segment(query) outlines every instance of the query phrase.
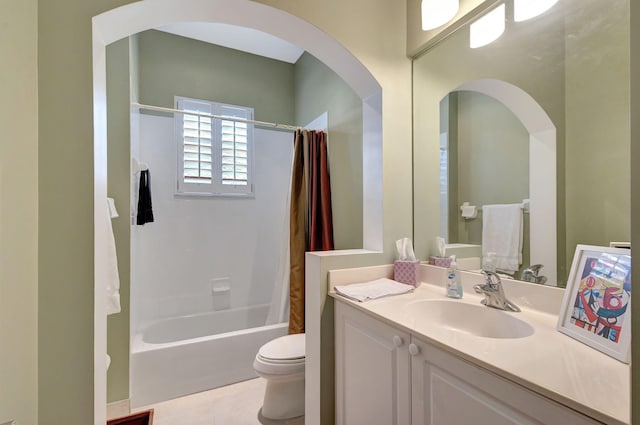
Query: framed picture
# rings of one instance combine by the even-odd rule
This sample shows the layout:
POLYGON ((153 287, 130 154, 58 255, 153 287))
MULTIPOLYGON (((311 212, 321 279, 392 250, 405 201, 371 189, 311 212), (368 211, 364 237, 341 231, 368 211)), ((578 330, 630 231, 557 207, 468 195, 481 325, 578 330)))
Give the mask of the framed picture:
POLYGON ((630 318, 631 274, 631 249, 578 245, 575 252, 557 326, 559 331, 576 339, 625 363, 630 363, 630 332, 631 322, 630 318))

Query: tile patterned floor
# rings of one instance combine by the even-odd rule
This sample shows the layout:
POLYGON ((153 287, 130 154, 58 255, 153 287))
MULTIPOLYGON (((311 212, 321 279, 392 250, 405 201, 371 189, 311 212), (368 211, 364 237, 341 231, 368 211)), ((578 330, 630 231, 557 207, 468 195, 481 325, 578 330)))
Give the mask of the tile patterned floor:
MULTIPOLYGON (((254 379, 223 387, 135 409, 135 411, 146 410, 150 408, 154 409, 153 425, 261 425, 258 418, 258 413, 262 403, 266 381, 261 378, 254 379)), ((304 418, 297 418, 296 420, 288 421, 269 422, 262 425, 304 425, 304 418)))

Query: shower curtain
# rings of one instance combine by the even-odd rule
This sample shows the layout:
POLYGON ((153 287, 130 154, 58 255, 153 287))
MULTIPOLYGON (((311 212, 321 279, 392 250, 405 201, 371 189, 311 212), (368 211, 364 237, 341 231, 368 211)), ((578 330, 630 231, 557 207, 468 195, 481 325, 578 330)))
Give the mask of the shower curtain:
POLYGON ((330 183, 328 164, 326 133, 317 131, 303 130, 297 130, 294 139, 294 159, 291 188, 290 227, 290 306, 289 333, 304 333, 305 279, 305 252, 330 250, 334 248, 331 204, 330 183))
MULTIPOLYGON (((289 315, 289 307, 290 263, 290 216, 291 194, 291 186, 290 184, 286 195, 285 212, 281 226, 282 236, 280 255, 276 272, 270 307, 265 325, 271 325, 286 322, 289 315)), ((293 162, 293 148, 289 156, 289 176, 292 172, 293 162)))

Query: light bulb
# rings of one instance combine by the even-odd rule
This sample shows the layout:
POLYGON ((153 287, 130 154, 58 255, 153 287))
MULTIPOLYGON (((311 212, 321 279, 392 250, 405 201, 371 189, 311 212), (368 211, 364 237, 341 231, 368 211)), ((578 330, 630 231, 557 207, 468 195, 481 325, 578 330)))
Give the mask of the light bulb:
POLYGON ((514 21, 521 22, 535 17, 543 13, 555 5, 558 0, 514 0, 514 21))
POLYGON ((457 14, 459 7, 459 0, 422 0, 421 6, 422 24, 422 30, 425 31, 439 27, 450 21, 457 14))
POLYGON ((486 14, 470 25, 470 48, 477 48, 488 44, 499 38, 505 30, 505 5, 502 4, 486 14))

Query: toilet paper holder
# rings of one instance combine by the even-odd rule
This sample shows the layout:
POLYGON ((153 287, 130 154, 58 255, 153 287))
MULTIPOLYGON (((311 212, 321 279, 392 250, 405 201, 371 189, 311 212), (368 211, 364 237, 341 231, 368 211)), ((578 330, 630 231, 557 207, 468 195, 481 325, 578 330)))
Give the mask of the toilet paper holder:
POLYGON ((461 214, 464 219, 472 219, 477 217, 477 210, 478 212, 477 206, 473 205, 470 205, 469 202, 464 202, 462 206, 460 206, 461 214))

